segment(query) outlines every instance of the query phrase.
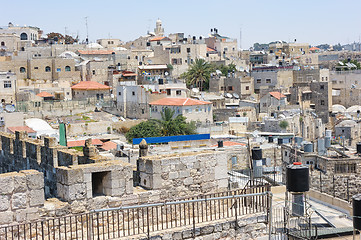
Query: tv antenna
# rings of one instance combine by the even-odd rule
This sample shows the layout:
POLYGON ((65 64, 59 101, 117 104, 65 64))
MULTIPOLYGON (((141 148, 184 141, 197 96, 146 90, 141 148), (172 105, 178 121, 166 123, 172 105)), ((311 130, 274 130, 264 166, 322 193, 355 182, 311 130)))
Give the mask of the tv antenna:
POLYGON ((87 33, 86 38, 86 44, 90 43, 89 42, 88 29, 88 16, 85 17, 86 31, 86 35, 87 33))

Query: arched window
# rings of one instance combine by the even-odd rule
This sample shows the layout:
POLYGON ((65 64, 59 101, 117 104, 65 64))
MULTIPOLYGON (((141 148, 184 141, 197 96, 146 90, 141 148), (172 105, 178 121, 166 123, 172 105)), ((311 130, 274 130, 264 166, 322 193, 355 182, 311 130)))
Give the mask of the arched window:
POLYGON ((25 33, 21 33, 20 38, 20 40, 28 40, 28 35, 25 33))
POLYGON ((24 67, 20 67, 20 73, 25 73, 26 72, 26 68, 24 67))
POLYGON ((5 46, 5 42, 3 40, 1 43, 1 46, 5 46))
POLYGON ((65 69, 66 72, 70 72, 71 71, 71 67, 70 66, 66 66, 65 69))
POLYGON ((45 67, 45 72, 50 72, 51 70, 52 69, 48 66, 45 67))

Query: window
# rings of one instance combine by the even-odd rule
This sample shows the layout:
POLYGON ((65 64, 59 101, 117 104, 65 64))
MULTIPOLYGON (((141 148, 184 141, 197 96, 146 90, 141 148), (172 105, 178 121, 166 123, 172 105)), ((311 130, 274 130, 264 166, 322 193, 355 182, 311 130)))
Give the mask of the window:
POLYGON ((191 49, 189 48, 187 48, 187 53, 190 53, 191 51, 191 49))
POLYGON ((222 85, 221 87, 221 91, 224 91, 224 87, 222 85))
POLYGON ((237 163, 237 156, 232 156, 231 160, 232 162, 232 166, 236 165, 237 163))
POLYGON ((107 195, 109 189, 107 189, 107 186, 111 186, 110 181, 110 171, 106 171, 108 172, 93 172, 92 175, 92 191, 93 197, 105 195, 107 195))
POLYGON ((61 72, 61 68, 57 68, 56 72, 61 72))
POLYGON ((118 92, 118 95, 121 96, 121 92, 118 92))
POLYGON ((34 67, 34 69, 38 69, 38 67, 34 67))
POLYGON ((5 46, 5 42, 2 41, 1 44, 1 46, 5 46))
POLYGON ((176 95, 181 95, 181 90, 176 90, 176 95))
POLYGON ((335 167, 334 172, 337 173, 356 173, 356 163, 347 164, 341 163, 337 163, 339 164, 335 164, 335 167))
POLYGON ((271 83, 271 79, 266 79, 266 83, 271 83))
POLYGON ((95 70, 92 70, 92 74, 95 75, 96 74, 95 70))
POLYGON ((4 88, 11 88, 11 81, 4 81, 4 88))
POLYGON ((324 90, 324 85, 320 85, 320 90, 324 90))
POLYGON ((70 72, 71 71, 71 67, 70 66, 66 66, 65 69, 66 72, 70 72))
POLYGON ((257 83, 261 83, 261 79, 257 79, 256 81, 257 83))
POLYGON ((135 96, 135 92, 133 91, 132 90, 132 95, 135 96))
POLYGON ((24 67, 20 67, 20 73, 25 73, 26 72, 26 68, 24 67))
POLYGON ((263 107, 267 107, 267 103, 263 103, 263 107))
POLYGON ((246 86, 245 89, 248 90, 249 90, 249 86, 246 86))
POLYGON ((320 103, 320 105, 325 105, 325 101, 323 100, 321 100, 320 103))
POLYGON ((146 113, 145 112, 143 108, 142 110, 142 114, 146 113))
POLYGON ((50 66, 46 66, 45 68, 45 72, 50 72, 51 70, 50 66))
POLYGON ((100 95, 98 94, 96 94, 97 101, 98 100, 100 99, 100 95))
POLYGON ((20 38, 20 40, 28 40, 28 35, 25 33, 21 33, 20 38))
POLYGON ((171 89, 167 89, 166 92, 167 90, 167 95, 171 95, 171 89))
POLYGON ((233 91, 233 86, 228 86, 228 91, 233 91))

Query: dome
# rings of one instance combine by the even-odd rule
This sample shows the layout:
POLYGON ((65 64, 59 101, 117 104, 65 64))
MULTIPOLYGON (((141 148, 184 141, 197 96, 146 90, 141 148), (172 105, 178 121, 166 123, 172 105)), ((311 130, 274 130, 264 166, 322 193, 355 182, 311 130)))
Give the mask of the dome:
POLYGON ((343 113, 347 110, 346 109, 343 105, 335 104, 336 105, 332 105, 332 112, 335 113, 343 113))
POLYGON ((357 113, 355 112, 360 111, 361 113, 361 106, 357 105, 355 105, 350 107, 345 111, 348 113, 357 113))
POLYGON ((71 51, 66 51, 62 53, 59 55, 59 57, 64 58, 70 59, 78 57, 79 56, 75 53, 71 51))
POLYGON ((156 23, 162 23, 162 21, 158 18, 156 21, 156 23))
POLYGON ((336 126, 337 127, 353 127, 358 124, 354 121, 352 120, 345 120, 343 121, 336 126))
POLYGON ((104 47, 97 43, 90 43, 85 47, 90 48, 104 48, 104 47))

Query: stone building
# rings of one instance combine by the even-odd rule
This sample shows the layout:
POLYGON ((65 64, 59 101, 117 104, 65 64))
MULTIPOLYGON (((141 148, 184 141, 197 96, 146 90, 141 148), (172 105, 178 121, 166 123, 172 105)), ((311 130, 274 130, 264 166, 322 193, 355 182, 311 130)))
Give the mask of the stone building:
POLYGON ((88 81, 82 81, 77 84, 71 87, 72 91, 72 95, 75 100, 79 99, 96 98, 97 100, 101 100, 110 97, 110 87, 99 83, 98 82, 88 81))
POLYGON ((361 89, 361 70, 354 70, 350 71, 330 71, 330 80, 332 83, 332 91, 333 89, 332 98, 333 104, 338 104, 342 105, 347 108, 352 106, 361 101, 360 89, 361 89))
POLYGON ((165 98, 155 101, 149 103, 151 109, 150 118, 161 119, 161 113, 164 112, 164 109, 167 108, 174 110, 175 116, 182 115, 187 118, 186 121, 197 121, 207 123, 213 123, 213 118, 212 103, 193 99, 189 98, 165 98))
POLYGON ((16 76, 14 73, 10 72, 0 72, 0 85, 1 103, 4 104, 11 104, 16 102, 16 76))
POLYGON ((273 66, 271 67, 259 67, 253 68, 251 72, 251 76, 254 80, 254 89, 255 93, 259 93, 263 89, 267 89, 271 90, 274 89, 285 90, 292 86, 293 80, 293 66, 285 66, 279 67, 273 66))
POLYGON ((335 137, 341 141, 345 140, 345 144, 349 145, 354 147, 361 139, 360 125, 359 123, 352 120, 344 120, 336 125, 335 128, 335 137))
POLYGON ((253 78, 247 75, 243 75, 242 73, 238 74, 229 74, 231 75, 227 77, 221 76, 211 76, 209 83, 209 92, 222 93, 225 95, 227 93, 233 94, 236 93, 238 96, 238 98, 243 99, 251 96, 254 94, 254 90, 253 85, 254 85, 253 78))
POLYGON ((270 111, 282 108, 287 105, 287 97, 280 92, 269 92, 260 98, 260 112, 270 112, 270 111))

